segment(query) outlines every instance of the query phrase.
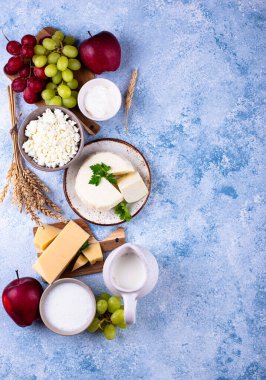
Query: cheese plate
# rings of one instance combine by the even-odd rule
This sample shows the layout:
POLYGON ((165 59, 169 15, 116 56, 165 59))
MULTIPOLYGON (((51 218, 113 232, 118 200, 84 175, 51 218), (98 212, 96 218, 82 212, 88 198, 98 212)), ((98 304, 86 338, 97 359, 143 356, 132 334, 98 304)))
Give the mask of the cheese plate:
MULTIPOLYGON (((92 155, 106 152, 113 154, 118 155, 128 161, 140 175, 147 189, 147 194, 139 200, 129 205, 131 216, 134 217, 140 212, 147 202, 151 189, 151 173, 148 163, 142 154, 133 146, 125 141, 109 138, 92 141, 85 145, 79 159, 69 168, 65 170, 63 182, 64 191, 66 199, 70 206, 77 215, 91 223, 99 225, 116 225, 124 222, 117 214, 116 216, 114 209, 106 210, 102 210, 90 207, 79 198, 75 187, 77 178, 81 167, 92 155)), ((106 192, 106 199, 108 196, 108 189, 106 185, 107 194, 106 192)), ((90 194, 91 200, 93 200, 93 194, 90 194)), ((107 181, 104 182, 107 186, 107 181)), ((119 194, 119 191, 114 188, 119 194)))
MULTIPOLYGON (((61 278, 71 277, 75 277, 97 273, 102 272, 103 268, 104 261, 102 262, 97 262, 92 265, 88 263, 81 267, 73 271, 73 266, 77 257, 75 258, 69 265, 60 277, 61 278)), ((106 255, 105 253, 113 250, 118 247, 122 245, 126 242, 125 231, 124 227, 120 227, 114 231, 103 240, 99 241, 103 253, 104 259, 106 255)), ((90 228, 86 222, 80 219, 73 220, 85 231, 89 234, 91 238, 97 241, 94 236, 90 228)), ((57 228, 62 229, 64 228, 66 224, 62 222, 60 222, 49 225, 57 228)), ((35 237, 37 231, 37 227, 33 227, 33 233, 35 237)), ((37 257, 41 256, 42 252, 43 251, 37 250, 37 257)))

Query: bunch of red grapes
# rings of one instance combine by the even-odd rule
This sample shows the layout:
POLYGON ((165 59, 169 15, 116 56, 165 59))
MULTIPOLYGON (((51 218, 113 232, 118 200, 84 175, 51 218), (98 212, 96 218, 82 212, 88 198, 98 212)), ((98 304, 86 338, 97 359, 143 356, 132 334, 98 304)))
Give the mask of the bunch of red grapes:
POLYGON ((40 92, 44 89, 45 85, 45 81, 47 78, 44 72, 44 67, 39 68, 31 66, 31 60, 34 54, 34 47, 37 43, 35 36, 29 34, 22 37, 21 42, 15 41, 9 41, 6 46, 6 51, 12 55, 12 56, 4 67, 5 74, 10 75, 18 75, 18 77, 12 81, 12 87, 13 91, 18 92, 23 92, 23 97, 26 102, 30 104, 37 102, 40 98, 40 92))

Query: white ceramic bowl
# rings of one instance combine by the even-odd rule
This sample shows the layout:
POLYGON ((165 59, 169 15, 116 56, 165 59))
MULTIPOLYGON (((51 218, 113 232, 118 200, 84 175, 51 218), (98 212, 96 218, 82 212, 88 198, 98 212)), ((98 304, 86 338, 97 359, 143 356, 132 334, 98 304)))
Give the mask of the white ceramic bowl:
POLYGON ((116 84, 111 81, 107 79, 101 78, 98 78, 90 80, 83 85, 79 91, 78 96, 78 106, 81 112, 88 118, 92 120, 99 121, 104 121, 109 119, 116 115, 120 108, 121 107, 122 99, 121 93, 119 89, 116 84), (85 105, 85 98, 88 91, 90 89, 94 87, 101 85, 108 87, 112 89, 117 100, 115 108, 104 118, 95 118, 86 110, 85 105))
POLYGON ((96 304, 94 295, 90 287, 81 281, 71 278, 65 278, 58 280, 53 283, 46 288, 42 295, 39 306, 40 314, 42 320, 46 327, 57 334, 66 336, 75 335, 80 333, 86 330, 91 323, 94 318, 96 310, 96 304), (69 331, 62 330, 55 326, 53 324, 49 319, 46 314, 45 307, 46 299, 49 294, 54 288, 63 283, 70 283, 78 285, 84 289, 87 293, 91 308, 90 313, 88 313, 88 317, 84 324, 78 328, 73 330, 69 331))

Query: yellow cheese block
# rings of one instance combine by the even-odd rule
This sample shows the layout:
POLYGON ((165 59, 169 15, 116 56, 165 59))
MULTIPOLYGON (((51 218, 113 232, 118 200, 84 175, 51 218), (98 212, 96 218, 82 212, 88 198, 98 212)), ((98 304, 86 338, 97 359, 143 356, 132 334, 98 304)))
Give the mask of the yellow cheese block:
POLYGON ((34 265, 33 264, 33 269, 43 277, 49 284, 56 280, 62 273, 70 262, 74 257, 82 245, 89 239, 90 235, 86 232, 78 225, 74 222, 70 221, 59 234, 38 259, 34 265))
POLYGON ((98 261, 103 261, 103 257, 101 247, 99 242, 90 243, 90 240, 89 242, 89 246, 83 250, 82 251, 83 255, 87 258, 90 263, 90 264, 94 264, 98 261))
POLYGON ((88 263, 88 259, 82 254, 80 254, 77 259, 72 269, 72 271, 74 271, 79 268, 83 266, 88 263))
POLYGON ((61 229, 55 227, 50 225, 45 224, 43 227, 38 227, 38 228, 35 235, 34 241, 34 245, 35 245, 37 249, 42 251, 48 247, 48 246, 55 238, 61 231, 61 229))

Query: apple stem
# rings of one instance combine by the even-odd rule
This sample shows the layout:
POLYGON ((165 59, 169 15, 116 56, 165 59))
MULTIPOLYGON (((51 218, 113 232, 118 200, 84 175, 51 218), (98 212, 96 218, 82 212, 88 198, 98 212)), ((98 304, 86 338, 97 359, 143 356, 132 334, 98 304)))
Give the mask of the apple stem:
POLYGON ((16 270, 17 279, 19 280, 19 277, 18 270, 16 270))
POLYGON ((2 28, 1 32, 2 30, 2 34, 7 41, 11 41, 9 39, 4 32, 2 28))
POLYGON ((90 31, 88 31, 88 33, 90 36, 91 38, 92 36, 92 35, 90 31))

